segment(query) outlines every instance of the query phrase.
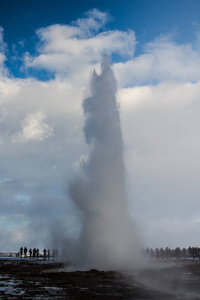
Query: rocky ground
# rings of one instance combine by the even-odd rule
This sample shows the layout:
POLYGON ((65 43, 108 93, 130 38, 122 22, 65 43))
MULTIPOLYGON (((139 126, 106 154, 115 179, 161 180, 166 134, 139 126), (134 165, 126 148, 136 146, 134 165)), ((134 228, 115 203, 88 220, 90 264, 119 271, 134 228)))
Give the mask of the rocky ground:
POLYGON ((115 299, 142 299, 146 300, 151 299, 167 300, 180 299, 200 299, 200 265, 199 261, 175 262, 164 262, 161 264, 157 262, 153 262, 148 268, 135 272, 128 272, 122 273, 111 271, 99 271, 95 270, 85 271, 68 272, 66 267, 60 262, 41 261, 26 259, 0 259, 0 299, 39 299, 43 300, 54 299, 102 299, 106 300, 115 299))

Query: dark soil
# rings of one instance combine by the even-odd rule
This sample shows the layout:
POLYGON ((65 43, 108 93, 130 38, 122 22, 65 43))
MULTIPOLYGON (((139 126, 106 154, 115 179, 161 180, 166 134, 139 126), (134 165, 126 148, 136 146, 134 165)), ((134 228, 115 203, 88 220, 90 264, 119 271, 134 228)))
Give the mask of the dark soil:
POLYGON ((65 266, 60 262, 41 261, 26 259, 13 260, 5 259, 0 259, 0 299, 39 299, 43 300, 54 299, 102 299, 106 300, 115 299, 141 299, 145 300, 152 299, 166 300, 181 299, 200 299, 200 266, 198 262, 178 263, 171 267, 169 264, 161 268, 154 263, 154 267, 141 271, 134 275, 129 272, 129 276, 124 274, 112 271, 99 271, 95 270, 85 271, 67 272, 65 266))

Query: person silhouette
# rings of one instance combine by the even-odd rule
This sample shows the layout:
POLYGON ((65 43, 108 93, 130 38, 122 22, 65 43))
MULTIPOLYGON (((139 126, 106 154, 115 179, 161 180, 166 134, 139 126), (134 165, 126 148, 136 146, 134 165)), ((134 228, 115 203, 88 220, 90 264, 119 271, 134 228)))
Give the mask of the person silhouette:
POLYGON ((33 251, 33 258, 35 258, 36 254, 36 248, 34 248, 33 251))
POLYGON ((45 248, 43 251, 44 254, 43 259, 46 260, 46 256, 47 250, 45 248))
POLYGON ((27 256, 27 249, 28 248, 24 247, 24 251, 25 259, 27 256))
POLYGON ((30 258, 31 260, 32 253, 32 249, 30 247, 29 252, 30 258))
POLYGON ((20 248, 20 254, 22 258, 23 252, 23 247, 20 248))

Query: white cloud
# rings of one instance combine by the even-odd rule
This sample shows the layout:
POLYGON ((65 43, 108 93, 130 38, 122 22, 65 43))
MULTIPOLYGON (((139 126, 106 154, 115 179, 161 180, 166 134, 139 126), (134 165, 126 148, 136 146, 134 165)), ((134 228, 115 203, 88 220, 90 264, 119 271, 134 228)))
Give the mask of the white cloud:
POLYGON ((19 92, 21 88, 21 84, 20 81, 16 81, 8 78, 4 76, 3 77, 0 81, 0 104, 2 104, 7 101, 8 101, 8 99, 13 97, 14 96, 19 92))
POLYGON ((161 37, 147 44, 144 48, 144 54, 137 57, 124 63, 119 63, 115 64, 115 69, 118 81, 121 86, 130 86, 136 84, 146 84, 147 82, 153 84, 164 80, 199 81, 200 73, 200 60, 199 47, 197 48, 193 47, 193 44, 178 44, 174 42, 168 37, 161 37))
POLYGON ((3 33, 3 29, 0 25, 0 51, 1 53, 5 53, 6 48, 7 46, 5 42, 4 43, 3 33))
POLYGON ((72 24, 80 28, 84 36, 87 33, 89 36, 91 32, 96 31, 97 31, 102 28, 102 26, 106 24, 110 19, 110 15, 104 12, 102 12, 96 9, 92 9, 86 13, 86 18, 81 18, 74 22, 72 22, 72 24))
POLYGON ((33 114, 28 114, 25 119, 25 120, 22 121, 22 130, 15 135, 12 139, 13 142, 25 142, 34 140, 35 141, 42 141, 49 137, 53 134, 53 128, 49 125, 47 123, 43 122, 46 118, 43 112, 37 112, 33 114))
POLYGON ((2 77, 4 75, 8 75, 8 70, 6 68, 4 62, 5 64, 6 57, 5 52, 6 54, 7 45, 4 41, 3 29, 0 25, 0 77, 2 77))
POLYGON ((4 54, 0 53, 0 64, 1 66, 4 62, 6 58, 4 54))
POLYGON ((38 55, 32 57, 28 52, 25 56, 25 61, 26 67, 39 68, 43 68, 49 71, 66 75, 67 75, 70 81, 73 76, 80 78, 76 81, 77 85, 80 80, 85 83, 85 70, 87 70, 87 78, 94 63, 99 63, 103 54, 107 53, 110 54, 115 53, 132 56, 133 55, 136 42, 134 32, 130 30, 126 32, 116 30, 114 31, 95 32, 108 20, 109 16, 96 10, 92 10, 89 14, 88 18, 79 19, 78 21, 73 23, 74 26, 56 24, 48 27, 39 29, 37 32, 40 42, 38 45, 38 55))
POLYGON ((200 151, 200 144, 199 135, 200 121, 199 117, 200 113, 199 97, 200 89, 200 82, 195 83, 187 82, 163 82, 154 86, 145 86, 123 89, 119 90, 118 97, 121 108, 121 115, 122 125, 125 147, 125 160, 127 168, 127 178, 128 184, 129 204, 134 216, 139 217, 140 221, 144 227, 145 235, 147 239, 147 244, 151 239, 151 245, 163 246, 163 232, 166 232, 165 237, 165 242, 175 245, 176 243, 182 246, 193 243, 197 234, 193 220, 195 214, 200 211, 199 200, 200 191, 198 180, 200 173, 199 155, 200 151), (176 220, 176 229, 173 230, 173 220, 176 220), (186 232, 193 233, 187 239, 186 232), (164 222, 165 219, 169 219, 168 223, 164 222))

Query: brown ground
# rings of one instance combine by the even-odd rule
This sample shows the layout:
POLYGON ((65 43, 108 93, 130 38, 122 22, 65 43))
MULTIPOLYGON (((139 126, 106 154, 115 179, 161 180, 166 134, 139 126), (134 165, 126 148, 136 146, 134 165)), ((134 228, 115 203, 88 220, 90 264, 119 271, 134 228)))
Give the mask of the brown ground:
POLYGON ((200 299, 200 265, 199 261, 175 262, 166 262, 161 265, 157 262, 152 263, 152 265, 145 270, 133 273, 131 272, 124 274, 112 271, 107 272, 94 270, 86 271, 67 272, 62 263, 58 262, 41 261, 26 259, 12 260, 0 259, 0 299, 38 299, 42 300, 55 299, 101 299, 105 300, 116 299, 141 299, 145 300, 152 299, 158 300, 189 299, 200 299))

